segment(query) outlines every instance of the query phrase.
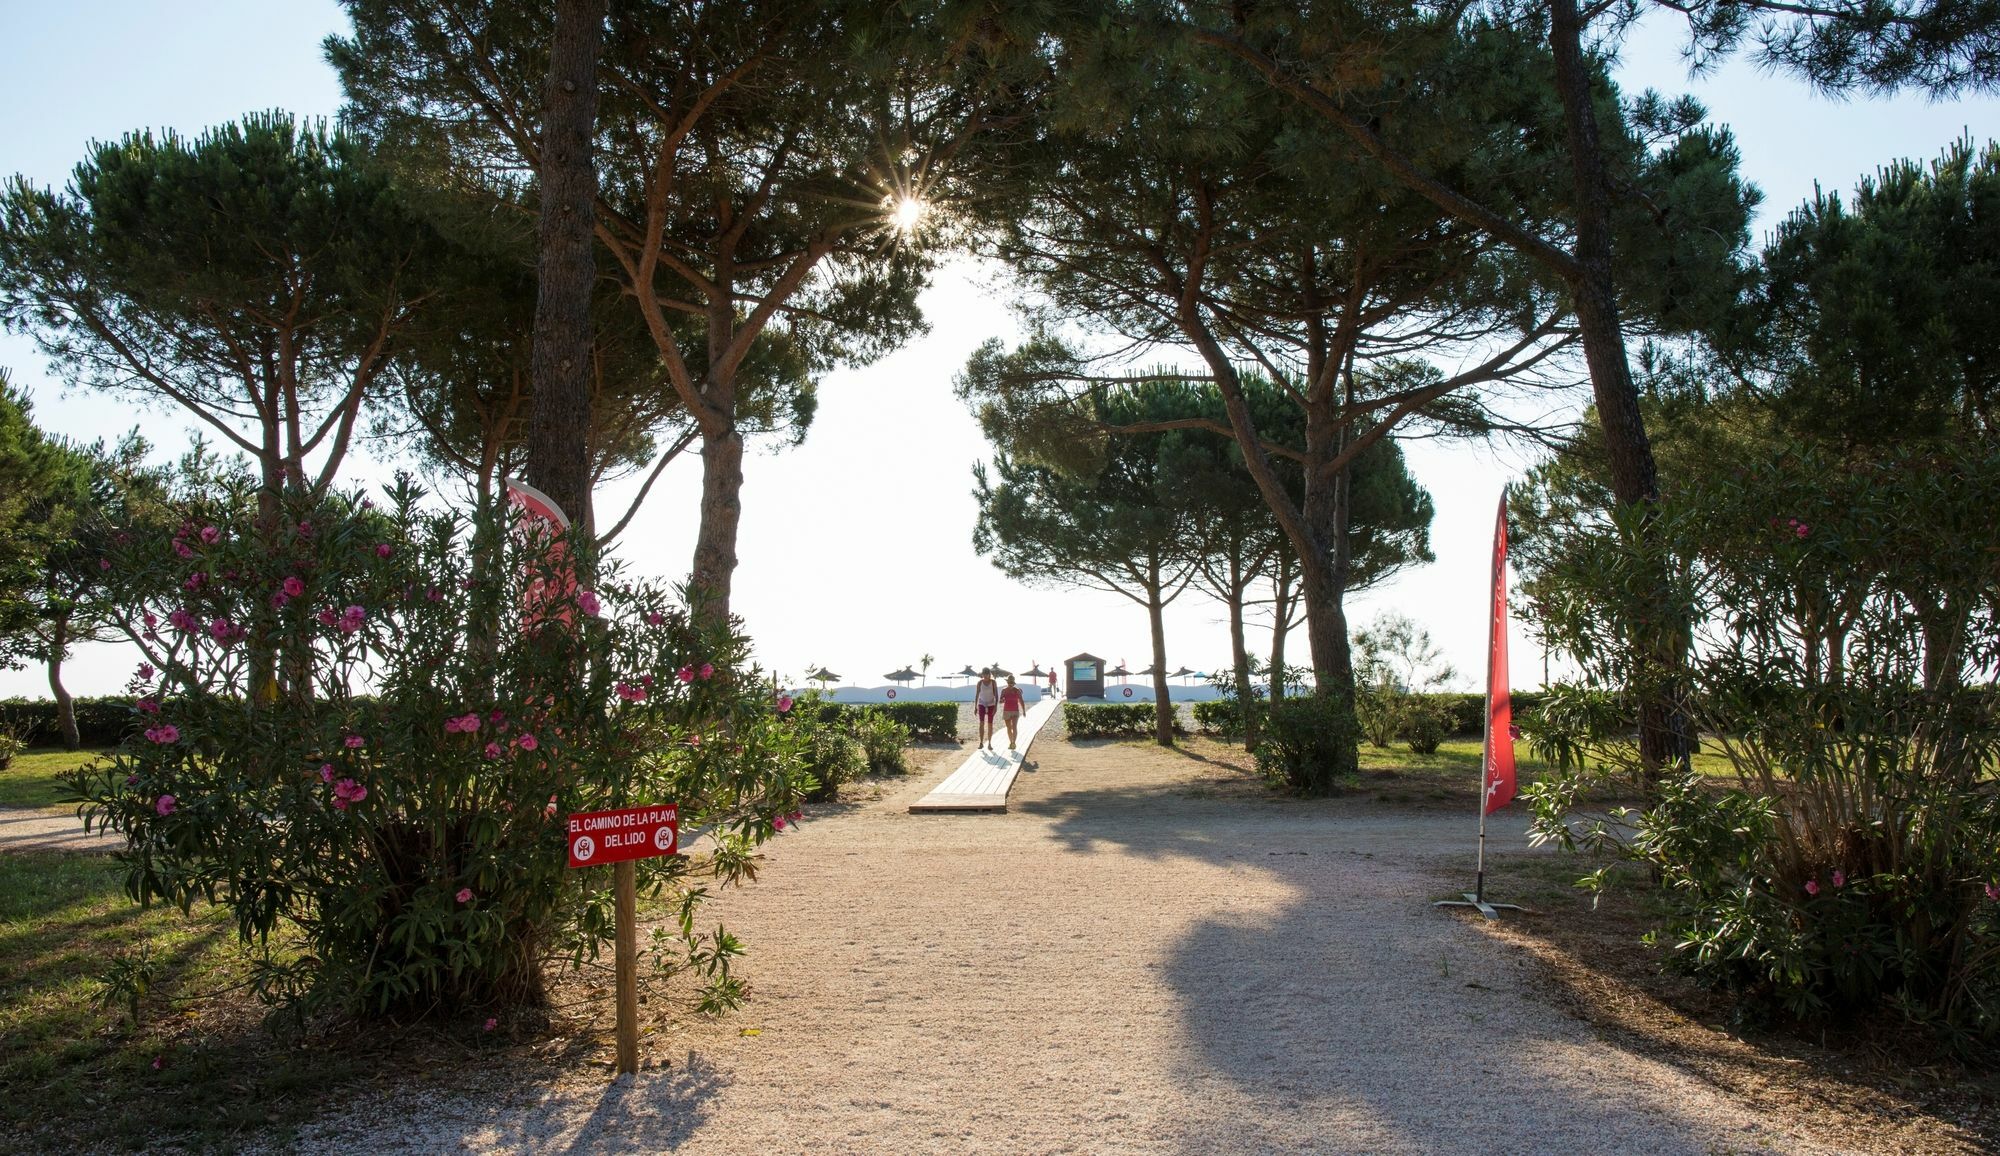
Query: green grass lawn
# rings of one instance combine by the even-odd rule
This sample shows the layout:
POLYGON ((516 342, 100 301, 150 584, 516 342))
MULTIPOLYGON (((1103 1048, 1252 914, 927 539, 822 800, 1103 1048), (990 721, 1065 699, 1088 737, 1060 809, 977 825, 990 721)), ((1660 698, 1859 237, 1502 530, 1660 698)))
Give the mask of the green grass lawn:
POLYGON ((124 867, 105 856, 54 853, 0 854, 0 1150, 18 1141, 23 1151, 107 1145, 137 1150, 176 1141, 198 1149, 226 1147, 254 1130, 304 1117, 355 1065, 339 1051, 288 1046, 261 1026, 262 1009, 242 989, 250 971, 226 911, 197 906, 190 916, 170 907, 139 908, 123 895, 124 867), (122 966, 147 976, 135 1022, 125 999, 107 997, 103 977, 122 966))
POLYGON ((63 788, 57 777, 105 754, 103 750, 70 751, 58 748, 36 748, 17 754, 6 769, 0 771, 0 806, 50 808, 62 806, 60 799, 63 788))

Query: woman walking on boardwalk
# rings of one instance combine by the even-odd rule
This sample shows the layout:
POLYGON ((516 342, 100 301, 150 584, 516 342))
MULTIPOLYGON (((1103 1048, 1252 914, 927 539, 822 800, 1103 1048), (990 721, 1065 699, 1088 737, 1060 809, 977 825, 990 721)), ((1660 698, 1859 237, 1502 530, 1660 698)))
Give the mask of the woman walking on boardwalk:
POLYGON ((1006 685, 999 693, 999 701, 1000 713, 1009 737, 1008 749, 1012 751, 1016 749, 1018 726, 1023 707, 1023 695, 1015 683, 1015 678, 1010 674, 1006 679, 1006 685))
POLYGON ((975 688, 974 704, 980 739, 980 747, 991 750, 995 715, 999 699, 998 690, 990 669, 981 670, 980 679, 975 688))

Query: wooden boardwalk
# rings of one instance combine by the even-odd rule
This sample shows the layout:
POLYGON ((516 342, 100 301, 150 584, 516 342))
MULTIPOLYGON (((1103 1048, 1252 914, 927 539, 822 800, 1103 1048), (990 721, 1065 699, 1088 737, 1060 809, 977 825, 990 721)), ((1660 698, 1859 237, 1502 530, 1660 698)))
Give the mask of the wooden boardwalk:
MULTIPOLYGON (((1059 701, 1051 696, 1044 696, 1025 712, 1018 727, 1019 751, 975 749, 960 767, 909 808, 912 813, 936 812, 1005 811, 1007 797, 1034 739, 1042 726, 1054 713, 1059 701)), ((996 742, 1005 742, 1004 725, 996 722, 996 742)))

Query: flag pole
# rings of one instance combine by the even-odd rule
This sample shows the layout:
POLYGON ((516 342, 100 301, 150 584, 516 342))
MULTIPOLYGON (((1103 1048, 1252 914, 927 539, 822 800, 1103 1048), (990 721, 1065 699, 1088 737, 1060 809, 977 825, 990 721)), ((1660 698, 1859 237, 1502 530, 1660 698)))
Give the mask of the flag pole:
MULTIPOLYGON (((1463 900, 1435 900, 1433 906, 1465 906, 1475 908, 1488 920, 1497 920, 1499 909, 1522 910, 1519 905, 1489 902, 1484 895, 1484 864, 1487 819, 1497 789, 1493 727, 1495 694, 1508 695, 1510 686, 1505 661, 1506 604, 1505 599, 1506 516, 1507 488, 1503 486, 1496 523, 1492 580, 1489 601, 1489 633, 1488 682, 1480 764, 1480 783, 1477 795, 1478 814, 1475 891, 1463 893, 1463 900)), ((1513 793, 1512 750, 1510 745, 1505 783, 1508 799, 1513 793)))

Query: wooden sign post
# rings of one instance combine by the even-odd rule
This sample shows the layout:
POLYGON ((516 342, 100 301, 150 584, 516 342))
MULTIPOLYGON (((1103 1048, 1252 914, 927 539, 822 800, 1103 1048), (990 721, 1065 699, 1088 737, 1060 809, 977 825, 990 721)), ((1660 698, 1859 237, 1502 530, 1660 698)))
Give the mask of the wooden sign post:
POLYGON ((614 865, 614 963, 616 990, 616 1069, 621 1075, 638 1071, 638 1008, 636 984, 636 859, 675 854, 678 849, 677 805, 663 805, 574 814, 568 817, 568 865, 573 868, 609 863, 614 865))

